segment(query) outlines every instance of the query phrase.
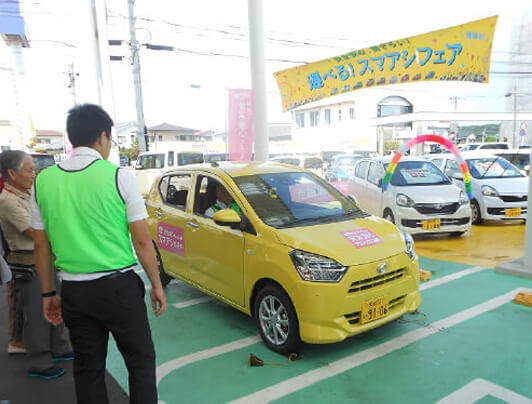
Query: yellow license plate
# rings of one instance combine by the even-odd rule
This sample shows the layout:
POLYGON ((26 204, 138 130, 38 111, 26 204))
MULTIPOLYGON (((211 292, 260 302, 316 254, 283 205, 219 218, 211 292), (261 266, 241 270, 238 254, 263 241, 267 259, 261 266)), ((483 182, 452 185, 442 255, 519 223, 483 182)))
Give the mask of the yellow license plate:
POLYGON ((432 220, 423 220, 422 223, 422 229, 425 230, 436 230, 440 229, 441 226, 440 219, 434 219, 432 220))
POLYGON ((368 301, 362 303, 361 318, 360 324, 363 324, 379 319, 386 316, 389 311, 389 298, 385 296, 368 301))
POLYGON ((505 210, 505 216, 508 217, 516 217, 521 216, 521 208, 508 208, 506 209, 505 210))

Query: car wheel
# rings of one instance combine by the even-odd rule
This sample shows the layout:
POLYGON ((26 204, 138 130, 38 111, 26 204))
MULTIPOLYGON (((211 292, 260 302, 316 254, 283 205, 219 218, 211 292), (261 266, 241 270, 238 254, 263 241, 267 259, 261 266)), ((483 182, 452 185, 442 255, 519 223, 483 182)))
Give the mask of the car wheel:
POLYGON ((158 249, 154 242, 154 248, 155 250, 157 263, 160 277, 163 288, 166 288, 167 286, 173 278, 164 271, 164 268, 162 260, 158 249))
POLYGON ((471 202, 471 203, 472 223, 475 224, 480 224, 482 221, 479 204, 478 203, 477 201, 473 199, 471 202))
POLYGON ((393 224, 395 224, 395 221, 394 216, 390 209, 387 208, 384 212, 383 218, 386 220, 387 220, 393 224))
POLYGON ((282 354, 297 352, 298 348, 301 343, 299 332, 299 325, 296 313, 291 301, 287 294, 278 286, 273 284, 269 284, 260 290, 255 301, 254 308, 254 315, 260 335, 266 345, 272 350, 282 354))

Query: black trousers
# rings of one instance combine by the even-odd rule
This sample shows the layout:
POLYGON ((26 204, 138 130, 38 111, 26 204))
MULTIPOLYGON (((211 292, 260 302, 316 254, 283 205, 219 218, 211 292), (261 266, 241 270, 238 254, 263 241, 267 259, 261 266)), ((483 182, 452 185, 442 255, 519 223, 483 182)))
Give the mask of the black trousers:
POLYGON ((109 332, 111 332, 124 359, 129 373, 130 404, 157 404, 155 365, 155 354, 144 300, 145 288, 143 282, 134 271, 130 270, 124 274, 90 281, 62 281, 62 313, 64 321, 69 330, 75 355, 74 362, 74 376, 77 400, 78 404, 108 404, 107 392, 104 379, 105 374, 109 332))

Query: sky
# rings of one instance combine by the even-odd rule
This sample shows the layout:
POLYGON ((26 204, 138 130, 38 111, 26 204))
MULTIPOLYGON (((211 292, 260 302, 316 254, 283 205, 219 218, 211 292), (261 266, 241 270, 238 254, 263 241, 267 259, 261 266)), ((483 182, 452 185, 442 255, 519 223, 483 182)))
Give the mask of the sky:
MULTIPOLYGON (((490 84, 468 83, 411 83, 387 88, 391 95, 398 90, 425 94, 434 98, 434 108, 449 112, 455 107, 448 98, 458 96, 458 111, 506 111, 510 104, 504 95, 513 87, 514 77, 505 71, 532 71, 532 50, 516 56, 513 34, 521 22, 523 13, 531 10, 530 1, 464 1, 450 0, 438 7, 423 1, 391 1, 357 2, 350 0, 327 2, 312 0, 264 0, 265 58, 269 122, 289 122, 290 113, 282 113, 279 93, 272 74, 277 71, 383 42, 420 34, 499 14, 493 47, 491 72, 490 84)), ((251 88, 249 56, 247 0, 200 0, 190 1, 160 0, 136 0, 137 36, 141 44, 174 46, 180 51, 164 51, 141 48, 140 58, 145 120, 149 127, 164 122, 197 129, 225 131, 227 90, 231 88, 251 88)), ((76 74, 76 102, 95 102, 93 81, 89 79, 93 69, 92 52, 88 47, 87 0, 19 0, 32 47, 23 51, 26 76, 25 90, 27 107, 37 129, 63 129, 66 112, 74 101, 68 74, 69 65, 73 64, 76 74)), ((127 57, 120 61, 111 61, 106 68, 111 77, 115 123, 127 122, 136 120, 132 67, 127 57)), ((107 0, 108 22, 108 38, 125 40, 129 38, 127 0, 107 0)), ((124 45, 108 49, 110 54, 129 56, 128 47, 124 45)), ((0 68, 9 64, 10 57, 0 46, 0 68)), ((3 99, 0 108, 10 102, 3 99)))

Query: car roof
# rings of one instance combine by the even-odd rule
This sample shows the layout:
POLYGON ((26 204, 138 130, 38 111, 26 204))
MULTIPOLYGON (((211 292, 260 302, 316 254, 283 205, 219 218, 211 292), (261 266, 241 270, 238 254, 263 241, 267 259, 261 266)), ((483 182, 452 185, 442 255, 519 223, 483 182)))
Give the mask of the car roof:
POLYGON ((243 176, 289 172, 307 172, 306 170, 300 169, 296 166, 283 164, 269 161, 265 162, 253 161, 245 161, 241 162, 235 161, 220 161, 222 162, 210 163, 194 164, 182 166, 178 168, 165 171, 164 174, 175 172, 190 172, 203 171, 215 174, 220 174, 224 173, 232 177, 239 177, 243 176))
MULTIPOLYGON (((384 164, 386 164, 390 163, 393 157, 393 155, 389 155, 391 156, 379 156, 368 158, 364 158, 364 160, 369 161, 375 161, 380 162, 384 164)), ((427 160, 428 159, 422 157, 422 156, 405 156, 401 157, 400 162, 407 161, 417 161, 426 162, 427 160)))
MULTIPOLYGON (((482 149, 484 150, 460 151, 461 156, 465 159, 473 159, 489 157, 497 157, 493 155, 496 150, 503 151, 508 151, 504 149, 482 149)), ((454 153, 441 153, 437 154, 431 154, 425 156, 429 159, 440 158, 455 158, 454 153)))

